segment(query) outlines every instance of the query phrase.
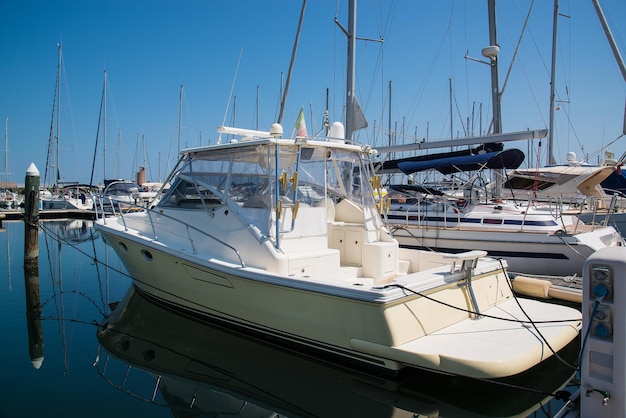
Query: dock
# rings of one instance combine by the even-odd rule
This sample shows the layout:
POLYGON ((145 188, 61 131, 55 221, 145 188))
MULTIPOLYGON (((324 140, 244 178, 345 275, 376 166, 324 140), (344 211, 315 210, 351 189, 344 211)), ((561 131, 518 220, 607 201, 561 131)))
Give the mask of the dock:
MULTIPOLYGON (((80 219, 95 220, 95 211, 72 209, 45 209, 39 211, 38 215, 40 220, 72 219, 80 219)), ((0 213, 0 219, 7 221, 19 221, 23 220, 24 214, 24 210, 2 210, 0 213)))

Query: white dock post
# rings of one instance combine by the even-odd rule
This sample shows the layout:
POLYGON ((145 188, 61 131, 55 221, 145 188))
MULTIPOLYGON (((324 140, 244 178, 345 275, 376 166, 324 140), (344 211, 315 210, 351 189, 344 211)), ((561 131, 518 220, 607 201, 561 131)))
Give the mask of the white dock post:
POLYGON ((626 393, 625 389, 626 373, 626 360, 625 356, 626 336, 626 247, 610 247, 599 250, 586 260, 583 271, 583 302, 582 306, 584 327, 582 337, 583 351, 581 358, 580 417, 609 418, 626 417, 626 393), (588 339, 584 340, 588 329, 588 339))

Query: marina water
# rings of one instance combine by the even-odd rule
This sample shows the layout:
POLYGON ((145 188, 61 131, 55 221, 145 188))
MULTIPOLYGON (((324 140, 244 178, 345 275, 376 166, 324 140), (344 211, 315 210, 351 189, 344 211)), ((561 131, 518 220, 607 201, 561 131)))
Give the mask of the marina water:
MULTIPOLYGON (((383 376, 263 341, 169 309, 135 292, 118 258, 105 244, 87 219, 40 222, 38 271, 24 271, 24 224, 20 222, 3 222, 0 238, 0 268, 5 274, 0 289, 1 328, 5 336, 0 352, 5 380, 0 417, 55 416, 73 417, 150 416, 234 416, 409 417, 418 416, 501 417, 552 416, 564 403, 549 396, 569 383, 572 371, 554 359, 523 376, 503 380, 498 384, 419 371, 398 377, 383 376)), ((578 347, 573 346, 564 354, 575 360, 578 347)))

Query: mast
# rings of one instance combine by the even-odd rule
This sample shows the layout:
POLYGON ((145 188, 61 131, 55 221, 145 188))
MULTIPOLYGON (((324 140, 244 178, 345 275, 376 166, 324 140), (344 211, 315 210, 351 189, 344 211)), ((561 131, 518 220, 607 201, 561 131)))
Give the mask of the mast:
MULTIPOLYGON (((489 46, 482 51, 483 55, 490 59, 491 77, 492 103, 493 109, 493 134, 498 135, 502 133, 501 110, 500 102, 501 96, 499 87, 498 60, 499 47, 497 39, 496 18, 496 9, 495 0, 488 0, 488 13, 489 35, 489 46)), ((500 181, 496 181, 492 193, 493 197, 497 198, 501 196, 501 191, 502 185, 500 181)), ((503 178, 504 169, 498 169, 494 171, 497 178, 503 178)))
POLYGON ((256 90, 256 101, 255 106, 256 104, 255 115, 255 121, 256 121, 255 125, 255 129, 259 130, 259 114, 260 100, 259 96, 260 92, 260 88, 258 84, 257 83, 256 90))
POLYGON ((299 41, 307 0, 303 0, 299 21, 298 27, 291 58, 288 75, 286 81, 284 93, 281 101, 281 105, 278 119, 278 123, 281 124, 284 112, 284 108, 286 103, 294 63, 299 41))
POLYGON ((183 100, 183 91, 184 87, 182 82, 180 85, 179 102, 179 107, 178 140, 178 151, 177 155, 180 155, 181 146, 182 128, 182 122, 183 100))
MULTIPOLYGON (((103 84, 103 88, 99 113, 98 118, 96 137, 93 157, 91 173, 89 185, 93 187, 94 177, 94 173, 96 165, 97 154, 101 122, 102 124, 102 118, 103 106, 105 105, 106 87, 106 68, 104 74, 105 83, 103 84)), ((103 182, 106 178, 105 176, 103 182)))
POLYGON ((625 81, 626 81, 626 66, 614 39, 598 0, 592 0, 594 6, 597 14, 602 26, 615 58, 625 81))
POLYGON ((558 23, 559 7, 558 0, 554 0, 553 29, 551 67, 550 96, 549 126, 548 137, 548 153, 546 159, 546 165, 551 165, 556 164, 553 151, 553 142, 554 138, 553 134, 554 126, 554 114, 555 92, 556 52, 557 35, 558 31, 557 27, 558 23))
POLYGON ((5 189, 8 190, 8 117, 9 116, 5 117, 5 189))
POLYGON ((104 71, 103 95, 103 181, 107 180, 106 171, 106 162, 107 164, 106 155, 106 130, 107 122, 106 124, 107 119, 106 112, 107 108, 106 101, 107 81, 106 72, 106 68, 104 71))
POLYGON ((348 46, 347 51, 348 55, 347 60, 346 112, 346 121, 345 138, 348 140, 352 140, 354 129, 354 105, 355 81, 354 83, 355 73, 356 45, 356 0, 350 0, 349 3, 348 16, 349 20, 348 25, 348 30, 346 34, 348 38, 348 46))
MULTIPOLYGON (((389 92, 389 102, 388 123, 388 146, 392 146, 397 144, 393 143, 393 139, 392 134, 393 136, 392 127, 392 82, 390 79, 388 88, 389 92)), ((394 158, 393 154, 390 158, 394 158)))
POLYGON ((59 167, 59 151, 60 129, 60 97, 61 83, 62 49, 62 44, 58 42, 58 54, 57 77, 56 81, 57 85, 57 114, 56 131, 54 144, 55 148, 55 152, 54 156, 55 160, 54 187, 54 191, 58 193, 59 167))
MULTIPOLYGON (((500 99, 499 82, 497 53, 488 56, 491 62, 491 82, 493 111, 493 133, 498 134, 502 133, 501 114, 500 99)), ((489 44, 491 48, 495 47, 499 50, 497 39, 496 20, 496 11, 495 0, 488 0, 489 38, 489 44)))
POLYGON ((450 139, 452 140, 454 139, 453 124, 453 117, 454 119, 453 112, 453 95, 452 84, 452 80, 453 79, 449 78, 449 97, 450 117, 450 139))

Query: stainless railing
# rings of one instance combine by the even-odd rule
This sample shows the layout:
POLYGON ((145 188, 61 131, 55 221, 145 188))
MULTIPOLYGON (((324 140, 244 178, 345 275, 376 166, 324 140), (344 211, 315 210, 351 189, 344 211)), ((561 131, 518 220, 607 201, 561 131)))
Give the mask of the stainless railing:
MULTIPOLYGON (((145 211, 152 230, 152 239, 159 242, 158 224, 153 220, 154 209, 138 205, 122 203, 109 198, 107 208, 111 208, 110 212, 105 210, 105 205, 99 197, 94 205, 96 214, 96 220, 101 219, 106 226, 107 220, 107 215, 118 218, 121 220, 125 230, 128 230, 125 215, 129 212, 145 211)), ((233 252, 242 268, 247 267, 239 251, 234 247, 220 239, 175 217, 166 214, 159 211, 157 216, 166 218, 180 224, 186 232, 186 237, 194 255, 198 254, 197 248, 192 235, 192 231, 206 237, 227 248, 233 252)))

